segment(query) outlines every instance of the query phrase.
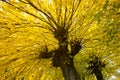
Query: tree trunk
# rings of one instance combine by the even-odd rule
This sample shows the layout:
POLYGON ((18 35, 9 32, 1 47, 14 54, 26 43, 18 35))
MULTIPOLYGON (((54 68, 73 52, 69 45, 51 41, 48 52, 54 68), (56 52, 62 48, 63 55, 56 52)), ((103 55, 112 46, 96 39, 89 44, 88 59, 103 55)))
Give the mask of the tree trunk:
POLYGON ((80 77, 75 68, 73 62, 73 58, 67 60, 69 60, 69 62, 65 62, 65 60, 63 58, 60 62, 61 65, 60 66, 62 70, 64 78, 66 79, 64 80, 80 80, 80 77))
POLYGON ((53 57, 53 66, 58 67, 62 68, 61 69, 65 80, 81 80, 79 75, 76 70, 74 66, 73 59, 73 58, 75 55, 76 54, 73 55, 69 54, 68 51, 68 44, 66 43, 60 43, 60 45, 59 49, 58 49, 53 53, 55 53, 53 57))
POLYGON ((60 58, 59 63, 60 64, 59 67, 61 67, 62 72, 65 80, 80 80, 80 77, 76 70, 74 66, 73 59, 74 58, 68 58, 66 55, 66 58, 64 54, 63 56, 59 57, 61 56, 58 57, 60 58))
POLYGON ((53 66, 58 67, 62 68, 61 69, 65 80, 81 80, 79 75, 76 70, 74 66, 73 60, 74 59, 68 56, 68 55, 60 53, 62 54, 60 54, 59 52, 55 54, 53 58, 53 66))
POLYGON ((97 69, 94 71, 95 77, 96 75, 97 80, 104 80, 103 77, 101 70, 97 69))

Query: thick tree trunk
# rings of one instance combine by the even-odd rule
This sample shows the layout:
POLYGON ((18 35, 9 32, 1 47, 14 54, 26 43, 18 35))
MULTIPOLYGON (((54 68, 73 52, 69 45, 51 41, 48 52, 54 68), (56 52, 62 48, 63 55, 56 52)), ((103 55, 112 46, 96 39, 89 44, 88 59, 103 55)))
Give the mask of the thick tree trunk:
POLYGON ((63 75, 65 79, 66 80, 80 80, 80 76, 79 75, 75 69, 73 62, 73 59, 68 59, 70 60, 69 63, 65 63, 65 61, 63 60, 59 61, 61 62, 60 68, 61 67, 63 74, 63 75))
POLYGON ((104 80, 103 77, 101 70, 97 69, 94 71, 95 77, 96 75, 97 80, 104 80))
POLYGON ((76 70, 74 66, 73 59, 73 58, 78 52, 78 48, 80 51, 81 47, 82 46, 78 46, 77 42, 76 44, 72 44, 74 45, 70 48, 74 48, 71 50, 71 53, 68 53, 68 42, 65 40, 67 39, 65 36, 65 39, 62 35, 60 38, 58 36, 57 38, 59 42, 59 47, 55 52, 54 50, 53 62, 53 66, 58 67, 62 68, 61 69, 65 80, 81 80, 79 75, 76 70), (76 49, 76 53, 75 51, 76 49))
POLYGON ((61 52, 63 51, 62 51, 59 53, 59 51, 54 55, 54 57, 53 57, 53 66, 55 66, 55 67, 60 67, 62 71, 65 80, 81 80, 79 74, 77 72, 74 66, 74 63, 73 63, 73 58, 69 57, 67 54, 64 53, 62 54, 61 52), (60 53, 61 53, 61 54, 60 53))

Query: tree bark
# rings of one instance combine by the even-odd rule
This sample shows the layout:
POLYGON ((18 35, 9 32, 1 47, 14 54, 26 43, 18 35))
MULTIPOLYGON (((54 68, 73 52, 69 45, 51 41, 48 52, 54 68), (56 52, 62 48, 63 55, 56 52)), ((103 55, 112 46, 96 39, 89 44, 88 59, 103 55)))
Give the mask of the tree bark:
MULTIPOLYGON (((53 52, 55 53, 53 57, 53 66, 58 67, 62 68, 61 69, 65 80, 81 80, 80 77, 75 68, 74 65, 73 59, 74 57, 78 52, 78 48, 80 51, 81 47, 82 46, 79 44, 75 43, 77 44, 72 44, 74 45, 70 48, 72 48, 71 53, 68 53, 68 43, 66 39, 68 38, 66 37, 62 37, 66 34, 63 35, 59 37, 57 35, 57 38, 59 42, 59 48, 55 51, 53 52), (77 52, 74 52, 76 49, 77 51, 77 52), (79 45, 80 45, 81 46, 77 46, 79 45), (72 50, 74 49, 74 51, 72 50)), ((64 33, 63 31, 62 33, 64 33)))
MULTIPOLYGON (((65 80, 81 80, 79 75, 76 70, 74 66, 73 59, 73 58, 68 56, 68 55, 60 53, 62 54, 60 54, 59 52, 55 54, 53 58, 53 66, 58 67, 62 68, 61 69, 65 80)), ((62 52, 62 51, 61 50, 61 52, 62 52)))
POLYGON ((71 58, 72 59, 68 59, 70 60, 69 63, 65 63, 65 61, 63 60, 59 61, 61 62, 60 68, 61 67, 63 74, 63 75, 65 79, 66 80, 81 80, 79 75, 76 70, 73 63, 73 59, 71 58))
POLYGON ((97 69, 94 71, 95 77, 96 75, 97 80, 104 80, 103 77, 101 70, 97 69))

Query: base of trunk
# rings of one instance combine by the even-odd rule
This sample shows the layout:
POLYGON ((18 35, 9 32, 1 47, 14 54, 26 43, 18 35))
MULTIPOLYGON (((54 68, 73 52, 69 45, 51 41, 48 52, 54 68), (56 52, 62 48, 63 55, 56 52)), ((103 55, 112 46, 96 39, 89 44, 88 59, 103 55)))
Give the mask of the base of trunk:
POLYGON ((60 66, 62 70, 64 78, 66 79, 64 80, 80 80, 80 79, 79 75, 75 69, 73 62, 72 58, 70 63, 65 63, 60 66))

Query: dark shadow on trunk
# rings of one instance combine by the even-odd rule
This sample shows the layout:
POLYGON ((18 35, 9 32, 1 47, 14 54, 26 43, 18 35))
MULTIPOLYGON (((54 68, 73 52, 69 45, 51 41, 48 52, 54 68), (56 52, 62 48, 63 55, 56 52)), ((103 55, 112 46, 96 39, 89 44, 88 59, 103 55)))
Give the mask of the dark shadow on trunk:
POLYGON ((53 66, 56 67, 60 67, 61 69, 65 80, 81 80, 80 77, 75 68, 74 65, 73 59, 75 55, 79 52, 82 47, 81 46, 81 41, 78 41, 76 40, 72 42, 68 42, 67 38, 68 40, 68 30, 64 29, 64 27, 59 27, 59 29, 53 34, 55 34, 55 38, 59 41, 59 47, 58 49, 54 51, 54 54, 52 58, 53 60, 53 66), (71 49, 72 50, 68 50, 68 44, 70 45, 71 49))
POLYGON ((97 80, 104 80, 103 77, 101 70, 97 69, 94 70, 95 77, 96 75, 97 80))
POLYGON ((53 66, 58 67, 60 67, 62 71, 63 75, 65 79, 66 80, 81 80, 79 75, 76 70, 74 66, 73 59, 73 57, 70 57, 69 54, 65 53, 61 53, 65 51, 63 50, 59 50, 61 51, 57 51, 57 53, 55 53, 54 57, 53 55, 53 66))
POLYGON ((66 80, 80 80, 80 79, 79 75, 75 69, 73 62, 73 59, 68 59, 71 61, 68 63, 64 63, 64 60, 59 61, 61 62, 60 68, 61 67, 63 74, 63 75, 65 79, 66 80))

